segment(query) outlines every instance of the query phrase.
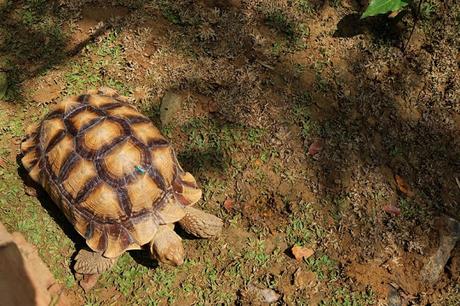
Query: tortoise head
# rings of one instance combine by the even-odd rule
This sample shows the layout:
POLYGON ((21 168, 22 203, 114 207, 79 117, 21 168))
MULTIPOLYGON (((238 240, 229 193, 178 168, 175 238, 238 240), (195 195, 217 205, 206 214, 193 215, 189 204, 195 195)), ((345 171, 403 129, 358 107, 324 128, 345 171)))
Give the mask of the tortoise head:
POLYGON ((157 232, 154 237, 150 243, 150 252, 153 258, 154 258, 160 262, 174 266, 178 266, 183 264, 184 260, 185 252, 182 243, 182 239, 174 232, 173 227, 173 223, 169 225, 164 225, 160 226, 157 232))

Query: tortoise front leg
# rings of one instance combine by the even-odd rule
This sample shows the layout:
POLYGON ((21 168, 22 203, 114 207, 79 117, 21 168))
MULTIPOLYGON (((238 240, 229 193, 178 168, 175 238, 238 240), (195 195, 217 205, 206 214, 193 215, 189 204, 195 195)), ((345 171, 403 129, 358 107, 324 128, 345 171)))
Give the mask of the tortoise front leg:
POLYGON ((81 249, 75 258, 76 261, 74 267, 77 276, 81 277, 79 284, 83 288, 85 292, 89 291, 96 283, 100 275, 114 266, 118 258, 109 258, 105 257, 101 254, 87 249, 81 249))
POLYGON ((186 216, 179 221, 179 222, 183 229, 187 232, 197 237, 205 238, 209 238, 220 235, 222 229, 223 223, 221 219, 213 215, 192 207, 185 207, 186 216))

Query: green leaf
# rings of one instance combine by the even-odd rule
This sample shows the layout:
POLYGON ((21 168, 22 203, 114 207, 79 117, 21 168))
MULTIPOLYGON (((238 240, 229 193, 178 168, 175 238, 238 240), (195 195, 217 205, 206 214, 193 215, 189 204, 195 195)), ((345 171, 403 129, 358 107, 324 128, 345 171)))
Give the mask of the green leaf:
POLYGON ((374 16, 380 14, 384 14, 388 12, 392 12, 401 10, 401 9, 407 5, 408 5, 408 0, 372 0, 364 13, 362 14, 361 19, 371 16, 374 16))

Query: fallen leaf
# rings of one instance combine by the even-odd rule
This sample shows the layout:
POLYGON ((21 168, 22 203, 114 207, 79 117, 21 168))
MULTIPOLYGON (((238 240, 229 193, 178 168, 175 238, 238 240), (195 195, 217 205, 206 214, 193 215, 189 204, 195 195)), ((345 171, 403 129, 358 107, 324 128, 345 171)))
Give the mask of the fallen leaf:
POLYGON ((390 14, 389 13, 388 18, 394 18, 399 14, 401 10, 398 10, 394 11, 390 14))
POLYGON ((224 208, 228 211, 230 211, 233 207, 234 201, 231 199, 229 198, 225 200, 223 204, 224 208))
POLYGON ((301 247, 301 246, 296 245, 292 247, 291 251, 296 260, 301 260, 304 258, 308 258, 314 254, 314 250, 310 248, 301 247))
POLYGON ((414 194, 410 187, 401 176, 397 175, 395 175, 395 179, 398 189, 403 193, 410 197, 414 196, 414 194))
POLYGON ((399 216, 401 212, 399 208, 393 205, 390 204, 385 206, 384 205, 383 210, 386 212, 395 216, 399 216))
POLYGON ((308 153, 309 155, 313 156, 319 153, 322 149, 322 144, 320 140, 316 140, 309 146, 308 153))

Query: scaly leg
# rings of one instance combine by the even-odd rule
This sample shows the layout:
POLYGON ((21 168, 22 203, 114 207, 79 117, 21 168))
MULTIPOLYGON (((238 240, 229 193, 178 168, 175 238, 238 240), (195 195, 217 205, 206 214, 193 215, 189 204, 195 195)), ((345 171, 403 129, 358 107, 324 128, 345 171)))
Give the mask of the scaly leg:
POLYGON ((116 262, 117 258, 108 258, 103 256, 99 253, 91 251, 87 249, 81 249, 75 258, 76 262, 74 266, 74 269, 77 275, 82 277, 79 283, 82 288, 87 292, 96 284, 97 280, 102 273, 108 270, 113 267, 116 262))

